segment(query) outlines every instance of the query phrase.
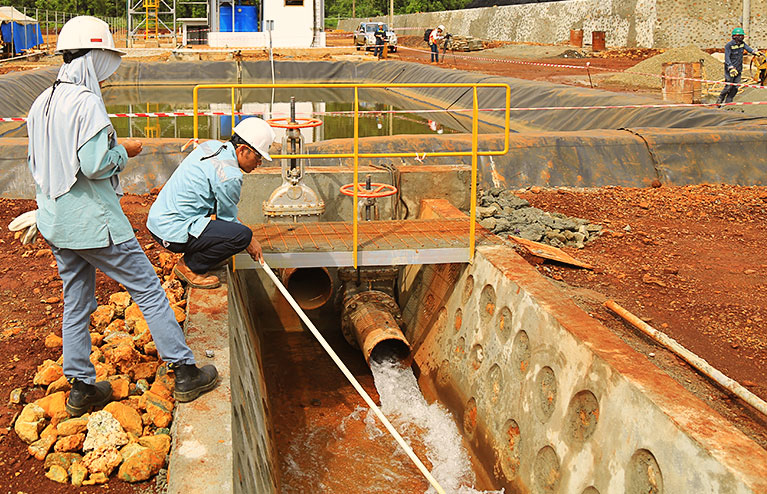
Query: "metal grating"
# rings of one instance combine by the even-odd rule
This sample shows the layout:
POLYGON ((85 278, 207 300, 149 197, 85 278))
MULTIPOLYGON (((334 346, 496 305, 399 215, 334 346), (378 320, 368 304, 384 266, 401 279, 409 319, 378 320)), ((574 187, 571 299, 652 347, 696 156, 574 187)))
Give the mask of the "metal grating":
MULTIPOLYGON (((393 265, 468 262, 469 256, 468 242, 470 225, 467 217, 446 219, 383 221, 362 222, 358 224, 359 249, 358 265, 393 265)), ((271 223, 252 226, 254 237, 261 244, 266 262, 273 267, 339 267, 352 265, 352 223, 340 222, 319 222, 315 223, 271 223)), ((500 239, 485 229, 477 227, 477 244, 488 244, 499 243, 500 239)), ((237 269, 256 267, 247 254, 238 254, 234 263, 237 269)))

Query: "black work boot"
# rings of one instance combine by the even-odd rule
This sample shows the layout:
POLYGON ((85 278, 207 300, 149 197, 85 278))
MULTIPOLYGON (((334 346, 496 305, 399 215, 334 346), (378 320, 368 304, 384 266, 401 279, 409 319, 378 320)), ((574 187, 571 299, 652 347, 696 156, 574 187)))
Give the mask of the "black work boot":
POLYGON ((66 403, 66 411, 72 416, 76 417, 88 412, 92 409, 104 406, 111 400, 112 392, 112 388, 110 383, 106 381, 97 382, 93 385, 87 384, 74 378, 70 380, 72 388, 66 403))
POLYGON ((169 369, 174 371, 175 377, 175 381, 174 398, 180 402, 186 402, 193 401, 202 394, 213 389, 216 386, 218 375, 216 368, 212 365, 206 365, 200 368, 195 365, 169 363, 169 369))

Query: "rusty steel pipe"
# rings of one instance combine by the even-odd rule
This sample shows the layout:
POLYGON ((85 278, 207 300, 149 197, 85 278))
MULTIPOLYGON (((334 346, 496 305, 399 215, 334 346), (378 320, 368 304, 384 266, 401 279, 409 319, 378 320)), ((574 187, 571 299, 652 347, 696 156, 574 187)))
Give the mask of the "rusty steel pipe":
POLYGON ((323 306, 331 299, 333 292, 333 281, 327 269, 323 267, 315 268, 288 268, 280 270, 280 277, 282 282, 301 308, 305 310, 317 309, 323 306))
POLYGON ((347 341, 361 350, 368 364, 372 354, 376 351, 388 351, 394 353, 403 358, 408 356, 410 352, 410 346, 400 329, 401 314, 399 308, 389 295, 376 290, 369 290, 352 296, 345 301, 342 319, 342 330, 347 341))

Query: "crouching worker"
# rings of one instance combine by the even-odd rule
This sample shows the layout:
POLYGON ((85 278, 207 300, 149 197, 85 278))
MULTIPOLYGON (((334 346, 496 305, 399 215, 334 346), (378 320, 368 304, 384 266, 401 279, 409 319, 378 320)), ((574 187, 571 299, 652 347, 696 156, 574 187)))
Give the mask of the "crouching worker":
POLYGON ((219 279, 208 272, 235 254, 245 249, 253 259, 260 262, 262 258, 261 246, 253 237, 250 228, 240 223, 237 216, 243 177, 243 172, 248 173, 261 165, 262 158, 271 161, 268 150, 275 138, 274 132, 268 123, 256 116, 242 120, 235 128, 230 142, 207 141, 201 144, 184 159, 161 190, 148 215, 147 226, 154 237, 162 246, 174 253, 183 253, 182 257, 175 266, 174 273, 189 285, 198 288, 214 288, 220 285, 219 279), (216 219, 209 218, 215 214, 216 219))
POLYGON ((98 307, 95 295, 96 268, 126 288, 143 313, 160 356, 175 373, 175 396, 178 401, 190 401, 216 386, 217 372, 213 365, 198 368, 155 271, 135 237, 133 229, 120 206, 121 189, 118 178, 128 159, 140 153, 143 147, 139 141, 127 140, 118 144, 102 99, 100 84, 118 69, 123 53, 116 50, 108 24, 94 17, 80 16, 69 20, 60 30, 56 52, 62 54, 64 62, 52 87, 45 90, 34 102, 29 112, 27 126, 29 138, 28 165, 36 183, 37 227, 52 249, 63 284, 63 372, 73 387, 65 404, 68 414, 78 416, 111 400, 111 386, 107 381, 96 382, 96 371, 91 361, 90 314, 98 307))

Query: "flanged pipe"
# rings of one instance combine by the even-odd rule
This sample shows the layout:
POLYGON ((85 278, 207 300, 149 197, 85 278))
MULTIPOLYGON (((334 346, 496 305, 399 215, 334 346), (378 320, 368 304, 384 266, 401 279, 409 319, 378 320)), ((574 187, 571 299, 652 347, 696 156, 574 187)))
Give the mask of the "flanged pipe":
POLYGON ((331 299, 333 291, 333 281, 327 269, 323 267, 317 267, 315 268, 288 268, 281 270, 280 274, 281 280, 291 294, 302 309, 307 310, 316 309, 322 307, 331 299))
POLYGON ((398 306, 391 296, 383 292, 375 290, 368 290, 353 295, 344 300, 342 318, 342 330, 346 339, 351 345, 361 349, 368 364, 372 354, 376 351, 390 351, 403 358, 410 354, 410 345, 400 330, 401 314, 398 306))

